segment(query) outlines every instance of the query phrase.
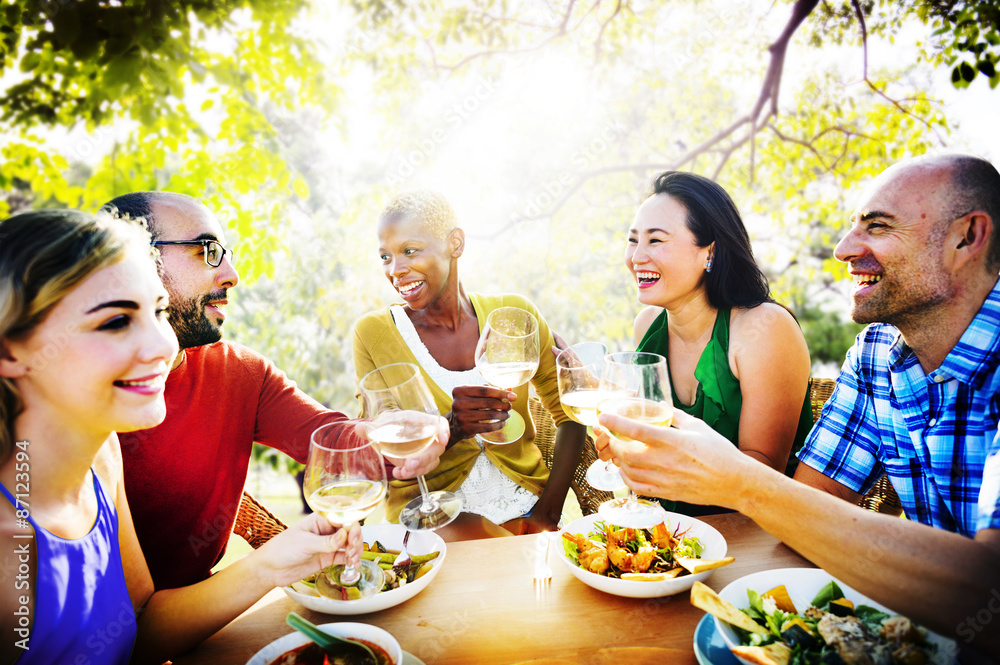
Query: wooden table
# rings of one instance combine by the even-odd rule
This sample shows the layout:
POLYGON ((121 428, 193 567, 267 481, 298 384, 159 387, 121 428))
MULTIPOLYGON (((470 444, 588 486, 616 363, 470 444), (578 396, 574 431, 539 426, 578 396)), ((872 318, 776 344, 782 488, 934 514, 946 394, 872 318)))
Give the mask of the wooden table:
MULTIPOLYGON (((276 589, 192 652, 174 661, 176 665, 243 665, 263 646, 290 631, 284 620, 289 611, 295 611, 314 622, 357 621, 377 625, 394 635, 404 649, 430 665, 505 665, 535 658, 559 658, 588 665, 601 662, 598 650, 619 647, 657 647, 674 650, 661 652, 673 663, 696 663, 692 647, 694 630, 703 613, 689 604, 689 592, 657 599, 632 599, 609 595, 586 586, 572 576, 553 551, 548 558, 554 574, 549 585, 536 590, 532 577, 537 535, 449 543, 446 564, 428 588, 409 601, 375 614, 338 617, 308 611, 276 589)), ((749 573, 776 568, 813 566, 741 514, 736 513, 702 518, 725 536, 735 563, 716 571, 705 582, 716 590, 749 573)))

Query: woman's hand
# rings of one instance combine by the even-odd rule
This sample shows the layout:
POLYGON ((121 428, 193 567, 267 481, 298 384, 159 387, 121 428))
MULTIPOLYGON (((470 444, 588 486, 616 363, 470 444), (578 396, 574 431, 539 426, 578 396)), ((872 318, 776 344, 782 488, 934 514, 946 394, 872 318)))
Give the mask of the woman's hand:
MULTIPOLYGON (((599 425, 592 427, 594 443, 599 458, 604 461, 609 461, 613 459, 612 451, 610 447, 610 443, 611 437, 609 432, 604 428, 599 425)), ((614 461, 617 465, 617 460, 614 461)))
POLYGON ((501 526, 515 535, 521 535, 553 531, 559 530, 558 523, 559 515, 556 515, 554 520, 551 516, 546 516, 538 513, 537 509, 531 516, 516 518, 505 523, 501 526))
POLYGON ((488 386, 458 386, 453 391, 452 410, 445 416, 450 426, 449 445, 482 433, 501 429, 509 414, 511 404, 517 397, 516 393, 488 386))
POLYGON ((320 515, 313 513, 270 540, 249 556, 256 557, 262 574, 271 580, 270 587, 283 586, 302 579, 332 564, 343 564, 350 560, 355 566, 360 564, 362 548, 362 528, 356 523, 342 528, 331 525, 329 521, 320 515))

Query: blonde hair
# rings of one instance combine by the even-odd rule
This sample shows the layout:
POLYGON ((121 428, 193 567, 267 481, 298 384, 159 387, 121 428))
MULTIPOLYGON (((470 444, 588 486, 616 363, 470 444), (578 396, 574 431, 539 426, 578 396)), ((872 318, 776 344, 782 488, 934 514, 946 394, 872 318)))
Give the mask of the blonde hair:
POLYGON ((396 195, 383 209, 378 216, 378 220, 392 220, 410 218, 416 218, 438 238, 444 239, 458 226, 457 217, 453 209, 445 197, 437 191, 424 189, 405 192, 396 195))
MULTIPOLYGON (((152 261, 153 254, 149 235, 144 226, 113 219, 107 215, 94 216, 77 210, 50 210, 30 211, 12 216, 0 222, 0 342, 24 339, 69 292, 95 272, 122 260, 128 248, 138 244, 145 245, 152 261)), ((13 380, 0 376, 0 464, 8 458, 14 446, 14 421, 23 409, 23 402, 13 380)))

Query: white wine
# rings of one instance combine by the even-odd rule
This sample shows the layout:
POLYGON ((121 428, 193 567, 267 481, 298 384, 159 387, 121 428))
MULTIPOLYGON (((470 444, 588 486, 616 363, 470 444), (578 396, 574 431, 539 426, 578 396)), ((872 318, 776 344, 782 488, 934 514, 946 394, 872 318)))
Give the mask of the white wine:
POLYGON ((377 442, 383 454, 400 459, 411 457, 420 453, 433 441, 437 432, 436 417, 421 412, 411 411, 400 411, 388 416, 376 419, 374 428, 370 433, 370 438, 377 442))
POLYGON ((361 480, 350 480, 331 483, 316 490, 307 499, 307 503, 317 513, 327 518, 333 525, 345 525, 365 518, 377 507, 386 493, 387 483, 383 481, 361 480))
POLYGON ((512 389, 528 382, 537 370, 538 362, 507 362, 493 363, 483 362, 476 365, 486 381, 492 386, 504 389, 512 389))
MULTIPOLYGON (((631 398, 613 398, 600 401, 597 407, 598 414, 603 413, 613 414, 627 418, 646 424, 665 427, 669 427, 672 421, 673 409, 671 405, 665 402, 659 402, 633 397, 631 398)), ((633 439, 610 429, 613 436, 622 441, 633 441, 633 439)))
POLYGON ((577 390, 559 396, 566 415, 576 422, 592 427, 598 424, 597 417, 597 406, 599 402, 610 398, 613 393, 599 390, 577 390))

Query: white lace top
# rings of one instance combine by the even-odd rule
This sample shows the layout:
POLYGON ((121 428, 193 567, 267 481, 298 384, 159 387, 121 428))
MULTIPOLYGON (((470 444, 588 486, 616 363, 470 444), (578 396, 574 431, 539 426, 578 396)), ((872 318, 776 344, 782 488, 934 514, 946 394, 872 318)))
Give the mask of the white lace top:
MULTIPOLYGON (((498 524, 523 516, 533 507, 538 498, 534 494, 520 486, 501 472, 485 455, 479 454, 469 474, 457 491, 463 502, 463 511, 478 514, 498 524)), ((436 385, 450 395, 455 387, 462 385, 486 385, 485 381, 477 369, 454 371, 441 367, 424 345, 411 321, 400 305, 390 307, 394 322, 402 337, 418 362, 436 385)))

